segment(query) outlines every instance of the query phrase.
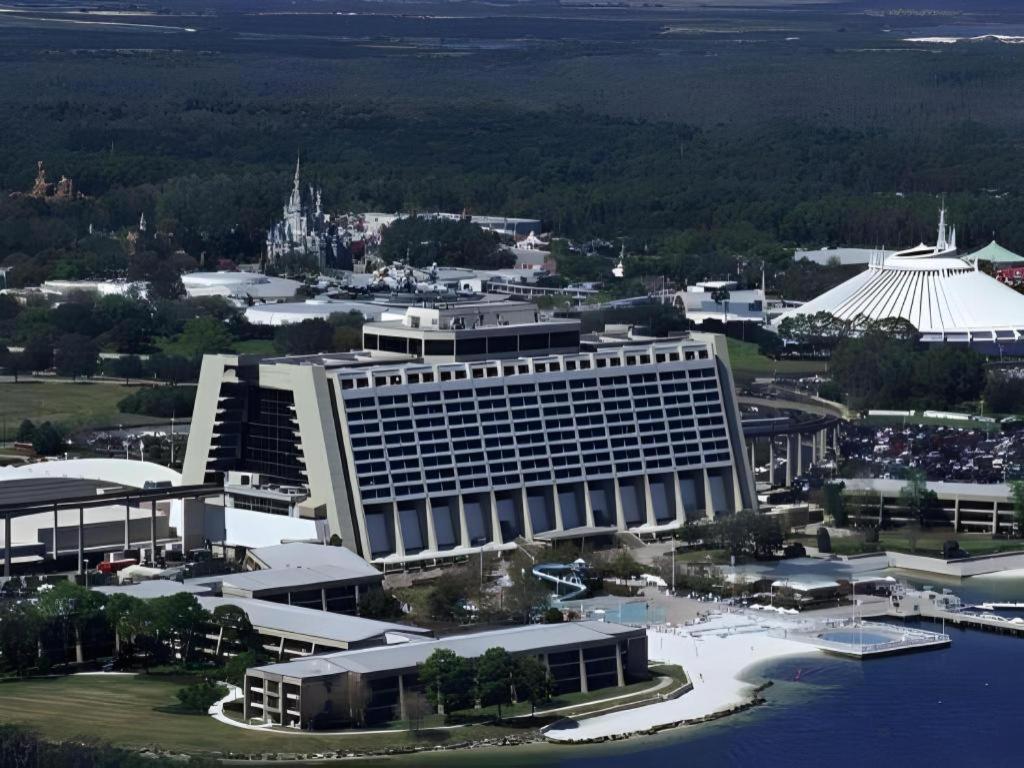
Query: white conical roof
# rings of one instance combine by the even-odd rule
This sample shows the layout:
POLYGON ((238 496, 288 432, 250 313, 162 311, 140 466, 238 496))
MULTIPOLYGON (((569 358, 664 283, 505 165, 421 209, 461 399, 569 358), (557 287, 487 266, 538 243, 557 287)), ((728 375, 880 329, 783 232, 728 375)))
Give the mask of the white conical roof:
POLYGON ((926 337, 971 340, 1006 338, 1019 339, 1024 332, 1024 296, 961 259, 951 250, 942 251, 928 246, 920 246, 872 263, 865 271, 807 303, 783 315, 774 322, 776 326, 787 317, 825 312, 845 321, 893 319, 906 319, 926 337))

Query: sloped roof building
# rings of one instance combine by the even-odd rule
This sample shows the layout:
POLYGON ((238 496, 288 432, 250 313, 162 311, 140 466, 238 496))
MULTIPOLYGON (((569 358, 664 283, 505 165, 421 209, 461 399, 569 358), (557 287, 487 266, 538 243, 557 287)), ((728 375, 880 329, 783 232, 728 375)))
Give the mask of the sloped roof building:
POLYGON ((887 256, 881 255, 872 260, 866 270, 814 299, 780 316, 773 324, 777 328, 786 318, 825 312, 843 321, 868 321, 903 318, 917 328, 924 342, 963 342, 989 354, 1024 349, 1024 296, 978 269, 977 262, 971 263, 957 255, 955 232, 947 230, 944 209, 940 217, 938 240, 935 246, 921 245, 887 256))

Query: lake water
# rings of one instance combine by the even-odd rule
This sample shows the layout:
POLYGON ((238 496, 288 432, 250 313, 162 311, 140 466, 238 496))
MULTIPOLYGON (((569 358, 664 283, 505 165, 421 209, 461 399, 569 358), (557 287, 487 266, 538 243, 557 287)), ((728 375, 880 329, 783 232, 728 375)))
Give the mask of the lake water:
MULTIPOLYGON (((1024 639, 946 627, 953 641, 949 648, 862 661, 822 656, 793 657, 750 672, 752 683, 768 678, 775 684, 765 692, 767 704, 709 724, 621 742, 579 746, 543 746, 434 755, 416 759, 413 764, 456 766, 533 766, 548 768, 609 768, 613 766, 662 766, 788 768, 862 768, 867 764, 905 768, 944 766, 983 766, 997 768, 1024 765, 1024 740, 1021 736, 1024 711, 1024 639)), ((950 587, 972 602, 984 599, 1024 600, 1024 581, 968 580, 950 587)), ((934 624, 921 623, 923 629, 938 629, 934 624)))

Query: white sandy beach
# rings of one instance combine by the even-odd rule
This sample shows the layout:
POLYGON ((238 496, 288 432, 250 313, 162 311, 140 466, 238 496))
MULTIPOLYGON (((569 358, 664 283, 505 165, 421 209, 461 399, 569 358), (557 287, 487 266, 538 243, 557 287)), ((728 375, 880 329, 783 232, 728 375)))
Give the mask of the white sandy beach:
POLYGON ((648 631, 649 655, 652 660, 682 666, 693 683, 693 690, 675 699, 632 709, 556 725, 545 733, 549 740, 560 742, 586 741, 630 734, 702 718, 732 709, 750 701, 754 686, 740 678, 745 670, 753 665, 788 656, 817 654, 821 652, 806 643, 769 636, 764 625, 769 622, 741 614, 715 616, 707 622, 679 628, 653 628, 648 631))

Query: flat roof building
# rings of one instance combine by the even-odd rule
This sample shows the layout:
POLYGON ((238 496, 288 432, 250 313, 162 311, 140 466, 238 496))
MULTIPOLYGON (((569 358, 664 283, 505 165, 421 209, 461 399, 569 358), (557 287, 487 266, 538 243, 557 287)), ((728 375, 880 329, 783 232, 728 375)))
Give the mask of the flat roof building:
POLYGON ((248 669, 244 685, 244 712, 246 721, 256 720, 297 729, 321 728, 377 723, 406 718, 405 705, 407 693, 419 690, 418 667, 437 649, 448 649, 465 658, 477 658, 494 646, 503 648, 514 656, 536 656, 548 667, 556 693, 586 692, 612 686, 620 686, 647 677, 647 638, 645 629, 586 620, 582 622, 531 625, 432 640, 417 640, 371 649, 330 654, 248 669))
POLYGON ((383 574, 352 551, 342 547, 296 542, 248 550, 243 563, 250 571, 224 575, 221 586, 222 596, 251 598, 358 616, 360 599, 369 591, 382 588, 383 574))
POLYGON ((402 322, 367 324, 368 347, 388 338, 423 342, 422 350, 261 359, 227 354, 204 358, 183 475, 188 483, 212 480, 230 471, 250 471, 277 482, 310 489, 303 508, 325 521, 347 548, 380 565, 400 567, 462 556, 481 549, 502 550, 542 533, 605 528, 652 536, 671 533, 686 521, 757 507, 723 338, 709 335, 614 345, 581 353, 577 321, 532 322, 533 306, 489 306, 481 326, 470 328, 473 309, 417 311, 402 322), (428 348, 433 342, 447 342, 444 349, 428 348))

